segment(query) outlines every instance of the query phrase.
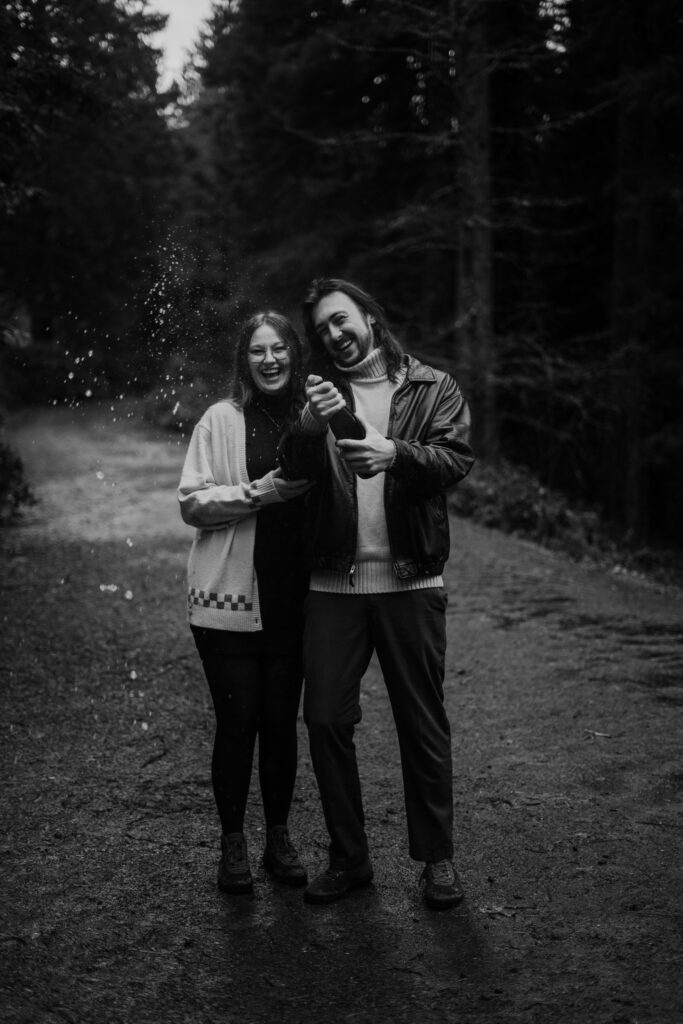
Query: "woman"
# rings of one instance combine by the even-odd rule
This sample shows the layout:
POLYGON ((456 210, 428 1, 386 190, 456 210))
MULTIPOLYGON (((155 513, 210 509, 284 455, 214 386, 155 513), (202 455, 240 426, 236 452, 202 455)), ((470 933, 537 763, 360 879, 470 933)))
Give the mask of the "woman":
POLYGON ((306 480, 286 481, 276 463, 277 445, 286 423, 296 415, 297 396, 301 393, 303 356, 300 339, 287 317, 268 311, 248 320, 239 337, 231 398, 211 405, 194 428, 178 489, 182 518, 197 529, 188 563, 188 611, 191 628, 209 686, 216 715, 216 729, 212 761, 212 783, 222 831, 218 887, 230 893, 252 892, 253 885, 243 828, 256 736, 259 740, 259 778, 267 832, 262 864, 278 881, 291 885, 306 885, 307 875, 289 838, 287 824, 297 768, 297 717, 302 684, 301 645, 304 599, 309 581, 301 558, 302 497, 311 485, 306 480))

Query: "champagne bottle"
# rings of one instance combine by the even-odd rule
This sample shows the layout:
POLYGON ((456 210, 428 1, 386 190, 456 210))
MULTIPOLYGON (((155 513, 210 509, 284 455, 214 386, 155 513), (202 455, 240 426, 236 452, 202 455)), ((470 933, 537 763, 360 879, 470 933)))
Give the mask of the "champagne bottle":
POLYGON ((360 421, 348 407, 344 407, 332 416, 329 422, 329 426, 337 440, 349 439, 356 440, 361 440, 365 438, 366 434, 365 428, 360 421))
MULTIPOLYGON (((345 407, 331 417, 329 425, 334 435, 336 440, 350 439, 355 440, 361 440, 365 438, 366 434, 364 426, 351 410, 345 407)), ((363 479, 367 479, 375 474, 368 474, 356 471, 356 475, 363 479)))

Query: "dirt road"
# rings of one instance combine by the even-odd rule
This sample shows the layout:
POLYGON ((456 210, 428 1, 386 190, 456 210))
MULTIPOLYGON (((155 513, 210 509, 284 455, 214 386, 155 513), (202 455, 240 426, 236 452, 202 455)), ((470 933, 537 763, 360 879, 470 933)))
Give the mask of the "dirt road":
MULTIPOLYGON (((683 700, 683 594, 621 575, 579 566, 541 548, 456 520, 447 579, 450 594, 447 699, 453 725, 458 864, 468 898, 456 911, 440 914, 424 909, 414 889, 418 868, 408 860, 398 754, 384 688, 374 665, 366 676, 358 744, 375 875, 375 885, 332 907, 304 906, 300 892, 278 888, 257 868, 254 898, 230 898, 216 891, 217 826, 208 777, 213 718, 184 615, 184 566, 192 532, 179 521, 174 497, 184 446, 141 425, 133 406, 32 411, 12 418, 9 431, 41 501, 20 526, 0 534, 2 708, 2 874, 0 1018, 7 1024, 50 1024, 54 1022, 286 1024, 452 1024, 682 1024, 681 969, 681 719, 683 700)), ((326 841, 302 728, 299 777, 291 827, 309 869, 324 863, 326 841)), ((264 837, 257 791, 250 797, 248 839, 255 868, 264 837)))

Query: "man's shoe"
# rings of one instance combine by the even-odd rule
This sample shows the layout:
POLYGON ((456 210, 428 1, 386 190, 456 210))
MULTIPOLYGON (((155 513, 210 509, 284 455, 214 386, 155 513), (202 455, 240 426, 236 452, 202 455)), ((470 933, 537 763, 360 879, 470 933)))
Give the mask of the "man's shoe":
POLYGON ((222 834, 221 841, 222 854, 218 870, 217 883, 220 889, 229 893, 236 894, 251 893, 253 889, 253 881, 247 858, 247 852, 246 841, 243 833, 222 834))
POLYGON ((307 881, 307 874, 290 839, 287 826, 276 826, 267 830, 266 844, 263 856, 263 865, 273 876, 277 881, 292 886, 304 886, 307 881))
POLYGON ((373 871, 371 863, 367 861, 358 867, 349 869, 334 869, 330 867, 315 878, 304 891, 304 901, 313 904, 324 904, 336 901, 345 896, 351 889, 365 885, 371 882, 373 877, 373 871))
POLYGON ((450 860, 445 859, 437 862, 426 863, 420 878, 420 886, 425 904, 434 909, 448 909, 457 905, 465 896, 458 876, 450 860))

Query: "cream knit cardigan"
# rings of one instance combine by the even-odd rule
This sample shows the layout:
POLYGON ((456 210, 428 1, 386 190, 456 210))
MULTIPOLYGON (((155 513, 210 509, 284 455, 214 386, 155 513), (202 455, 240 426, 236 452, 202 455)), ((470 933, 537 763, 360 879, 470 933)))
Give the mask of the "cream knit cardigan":
POLYGON ((258 590, 253 557, 257 512, 262 505, 283 501, 278 493, 272 471, 256 481, 248 481, 246 464, 245 421, 243 412, 228 400, 213 404, 203 415, 193 431, 182 472, 178 493, 182 519, 196 530, 188 561, 188 618, 192 625, 232 631, 258 631, 262 629, 258 590))

